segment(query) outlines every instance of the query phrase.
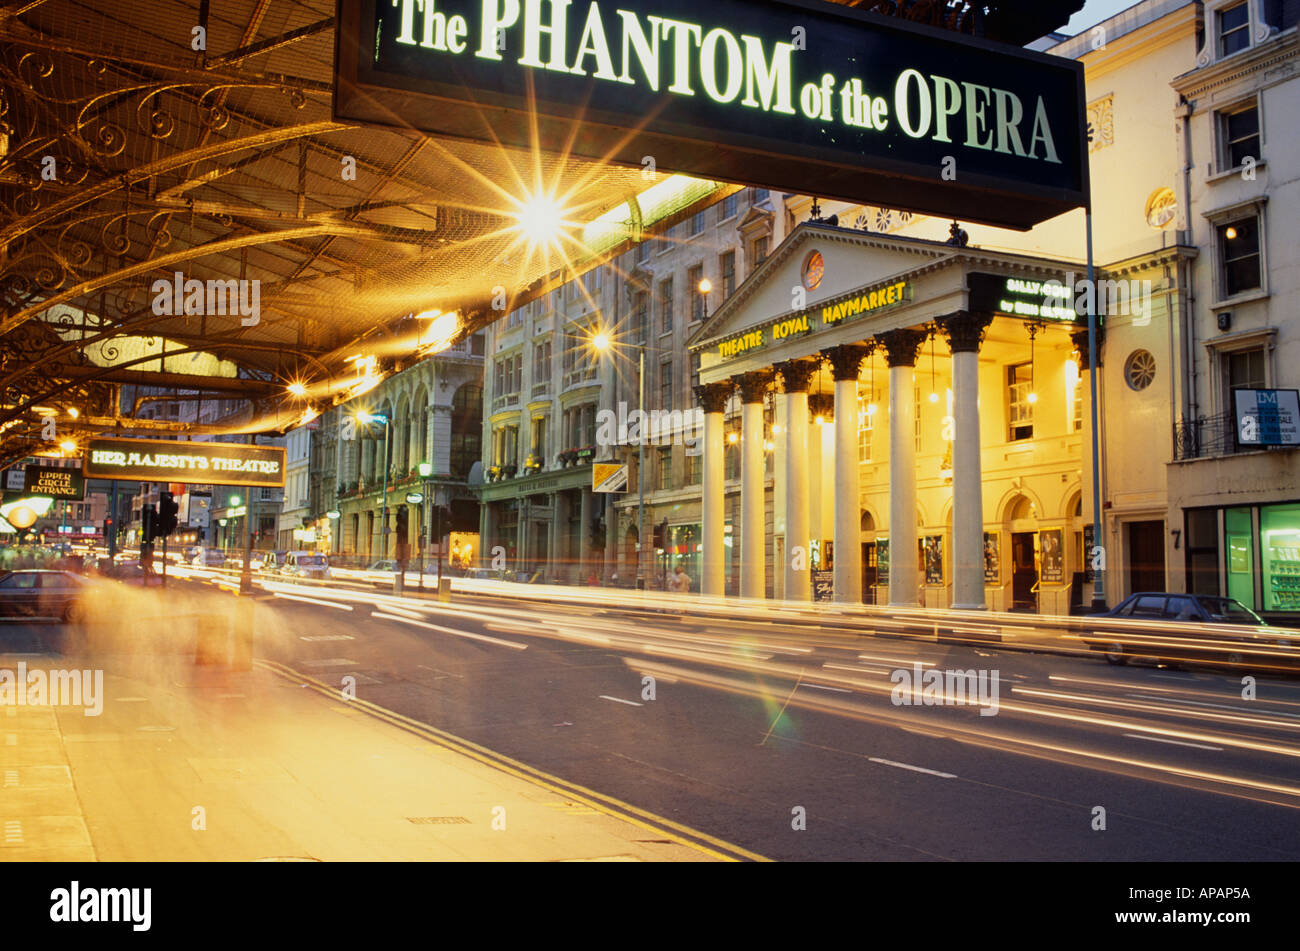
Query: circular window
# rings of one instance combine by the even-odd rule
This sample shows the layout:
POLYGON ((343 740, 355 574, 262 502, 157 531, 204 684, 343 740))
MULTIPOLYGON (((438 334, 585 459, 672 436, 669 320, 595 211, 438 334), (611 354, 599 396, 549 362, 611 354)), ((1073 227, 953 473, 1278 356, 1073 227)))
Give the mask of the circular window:
POLYGON ((1151 353, 1142 348, 1133 352, 1128 358, 1125 364, 1125 378, 1130 388, 1136 391, 1144 390, 1153 382, 1156 371, 1155 359, 1151 353))
POLYGON ((803 269, 803 276, 805 287, 809 290, 814 290, 818 288, 823 278, 825 269, 824 259, 819 251, 813 251, 805 261, 803 269))

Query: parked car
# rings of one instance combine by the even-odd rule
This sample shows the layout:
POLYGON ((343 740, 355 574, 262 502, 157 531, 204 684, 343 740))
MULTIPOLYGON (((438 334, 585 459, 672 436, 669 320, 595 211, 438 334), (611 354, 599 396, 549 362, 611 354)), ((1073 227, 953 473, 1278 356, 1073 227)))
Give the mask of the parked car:
POLYGON ((1235 599, 1205 595, 1159 592, 1138 592, 1130 596, 1113 609, 1088 616, 1085 623, 1096 626, 1080 638, 1092 649, 1101 650, 1109 663, 1119 665, 1136 656, 1151 656, 1166 659, 1239 666, 1250 662, 1275 664, 1279 662, 1276 648, 1291 648, 1290 632, 1269 627, 1263 619, 1235 599), (1106 624, 1108 620, 1142 622, 1147 624, 1106 624))
POLYGON ((37 617, 76 622, 84 618, 85 608, 82 599, 86 591, 86 580, 72 572, 35 569, 25 569, 0 573, 0 615, 12 617, 37 617))
POLYGON ((364 569, 366 571, 375 571, 393 573, 397 572, 397 565, 395 561, 391 560, 378 560, 373 562, 364 569))
POLYGON ((324 580, 330 578, 330 572, 326 556, 318 552, 300 551, 287 552, 284 566, 281 573, 287 577, 317 580, 324 580))

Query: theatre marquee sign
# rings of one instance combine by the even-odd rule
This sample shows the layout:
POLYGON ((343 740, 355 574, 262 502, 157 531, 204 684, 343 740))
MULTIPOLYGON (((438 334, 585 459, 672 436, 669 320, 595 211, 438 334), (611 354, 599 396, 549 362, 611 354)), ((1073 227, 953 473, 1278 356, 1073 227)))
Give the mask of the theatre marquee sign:
POLYGON ((340 0, 334 111, 337 118, 415 127, 434 134, 579 156, 791 191, 815 190, 825 196, 1025 229, 1087 202, 1088 191, 1082 64, 811 0, 452 0, 340 0))
POLYGON ((108 438, 96 438, 89 441, 84 457, 83 472, 87 478, 105 478, 147 482, 282 487, 284 483, 285 448, 211 442, 186 442, 108 438))

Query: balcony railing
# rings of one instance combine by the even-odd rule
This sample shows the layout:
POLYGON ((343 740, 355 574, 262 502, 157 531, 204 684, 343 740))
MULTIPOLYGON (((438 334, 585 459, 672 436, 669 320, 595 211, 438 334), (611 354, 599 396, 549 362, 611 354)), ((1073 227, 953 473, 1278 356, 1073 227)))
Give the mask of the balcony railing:
POLYGON ((520 399, 520 394, 516 392, 504 394, 497 396, 493 399, 492 408, 494 412, 503 409, 519 405, 520 399))
POLYGON ((551 382, 548 380, 533 385, 531 393, 534 400, 549 396, 551 391, 551 382))
POLYGON ((1242 451, 1236 441, 1236 419, 1231 413, 1215 416, 1205 416, 1178 422, 1174 428, 1174 460, 1180 461, 1229 455, 1242 451))

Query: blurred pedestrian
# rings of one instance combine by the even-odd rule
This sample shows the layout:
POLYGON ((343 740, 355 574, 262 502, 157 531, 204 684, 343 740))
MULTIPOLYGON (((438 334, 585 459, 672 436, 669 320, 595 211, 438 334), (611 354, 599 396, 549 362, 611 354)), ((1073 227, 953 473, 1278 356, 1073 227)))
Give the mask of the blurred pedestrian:
POLYGON ((672 590, 678 593, 689 593, 691 589, 692 580, 683 567, 679 564, 676 568, 672 580, 672 590))

